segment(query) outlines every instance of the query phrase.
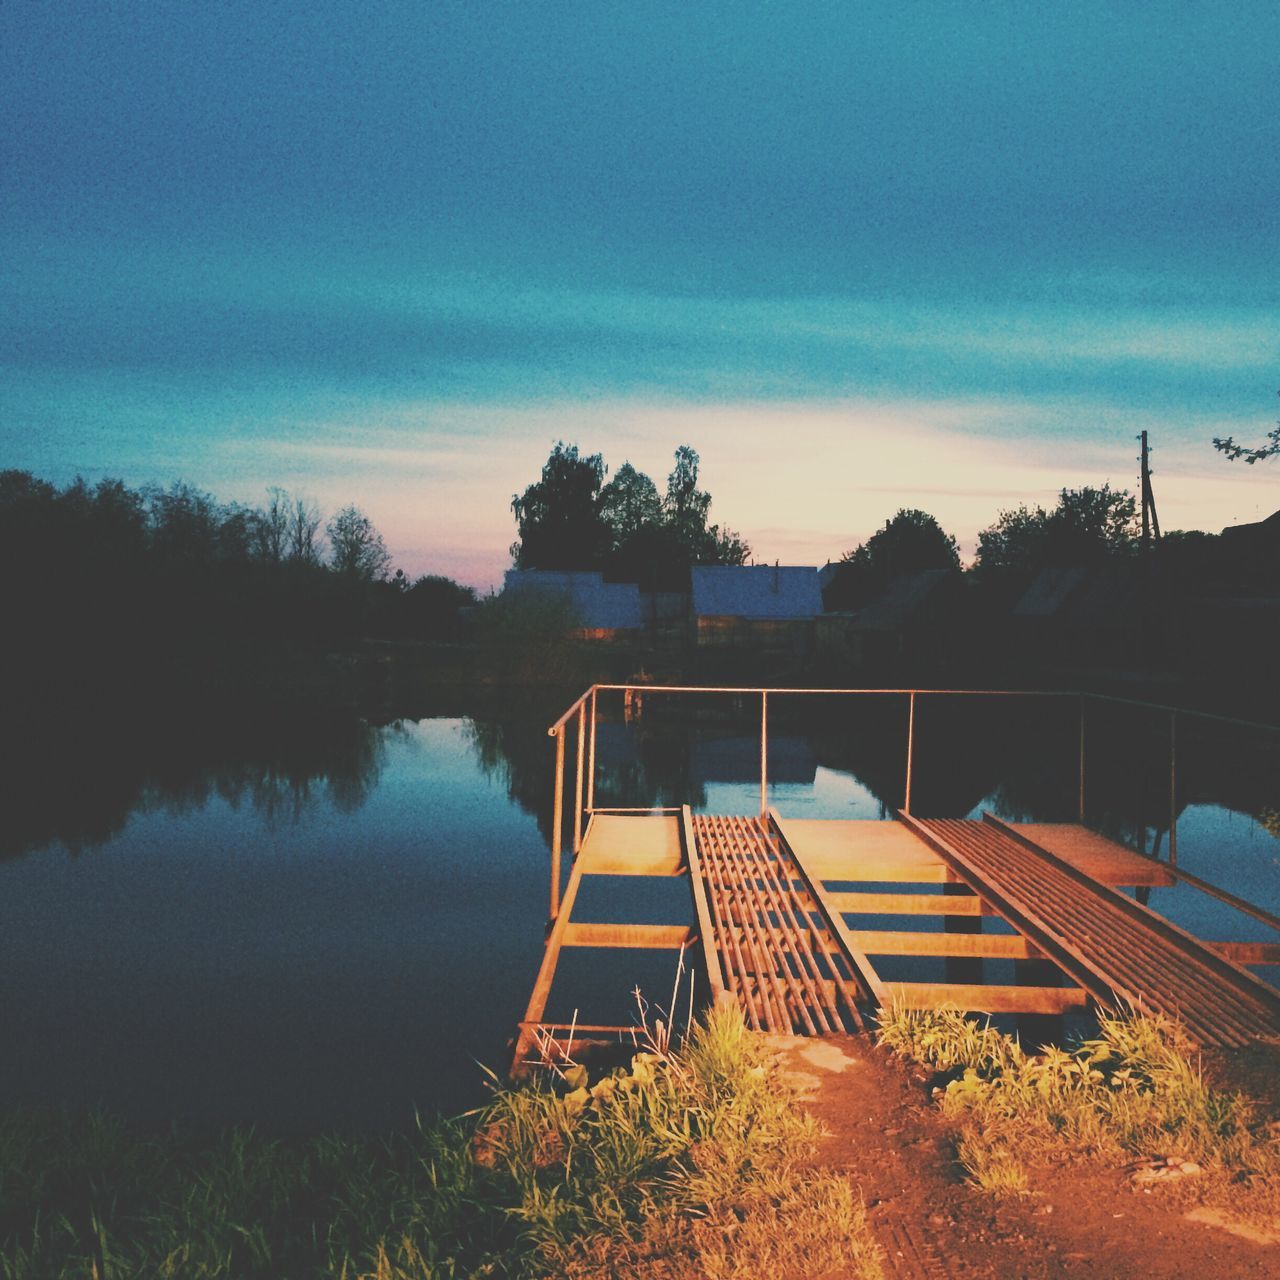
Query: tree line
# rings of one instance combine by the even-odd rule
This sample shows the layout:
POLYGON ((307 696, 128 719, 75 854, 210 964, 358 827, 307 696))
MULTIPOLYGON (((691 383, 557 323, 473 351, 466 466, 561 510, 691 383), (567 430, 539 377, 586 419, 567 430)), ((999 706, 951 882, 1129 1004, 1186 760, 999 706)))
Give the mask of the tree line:
MULTIPOLYGON (((975 585, 996 596, 1009 596, 1022 590, 1044 569, 1089 568, 1134 558, 1142 549, 1141 523, 1136 495, 1104 484, 1060 491, 1052 507, 1022 505, 1000 511, 996 519, 979 533, 975 557, 965 572, 975 585)), ((903 508, 870 538, 842 556, 825 596, 826 608, 837 610, 857 609, 882 595, 894 578, 929 570, 962 570, 958 544, 929 512, 903 508)), ((1276 568, 1224 543, 1217 535, 1196 531, 1171 531, 1153 545, 1152 566, 1168 578, 1210 587, 1274 581, 1276 568)))
POLYGON ((389 554, 380 532, 360 509, 350 504, 328 518, 307 498, 273 487, 260 507, 223 502, 187 483, 133 488, 114 478, 90 484, 79 478, 62 489, 25 471, 0 471, 0 581, 8 623, 0 636, 9 681, 58 665, 61 681, 142 672, 184 664, 223 666, 247 659, 331 646, 372 631, 385 635, 448 636, 462 607, 475 602, 472 590, 432 575, 410 582, 400 570, 392 575, 389 554))
MULTIPOLYGON (((606 482, 608 469, 601 454, 583 454, 577 444, 555 443, 538 480, 511 499, 519 536, 509 550, 518 569, 601 570, 609 580, 638 582, 644 590, 687 590, 689 567, 702 564, 742 565, 752 552, 742 536, 710 520, 711 495, 699 487, 699 454, 688 444, 678 446, 664 492, 628 461, 606 482)), ((1135 496, 1106 485, 1062 490, 1053 508, 1021 506, 1000 512, 994 523, 980 533, 972 574, 982 582, 1027 578, 1043 567, 1094 564, 1137 547, 1139 533, 1135 496)), ((864 542, 842 556, 827 603, 831 608, 856 608, 881 594, 893 578, 930 569, 962 569, 958 543, 929 512, 904 507, 864 542)))

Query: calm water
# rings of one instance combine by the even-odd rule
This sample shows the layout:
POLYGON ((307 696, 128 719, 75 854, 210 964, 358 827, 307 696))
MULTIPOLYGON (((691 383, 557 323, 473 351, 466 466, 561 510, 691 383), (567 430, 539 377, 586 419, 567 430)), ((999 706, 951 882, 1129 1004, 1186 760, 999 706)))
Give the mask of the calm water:
MULTIPOLYGON (((368 723, 351 718, 214 725, 176 715, 125 736, 100 723, 48 725, 23 755, 0 843, 0 1094, 6 1104, 104 1105, 142 1124, 216 1125, 239 1120, 280 1132, 407 1124, 415 1109, 457 1111, 483 1096, 482 1062, 501 1070, 539 960, 546 909, 552 746, 544 730, 556 706, 368 723)), ((1071 820, 1078 800, 1078 726, 1066 708, 936 704, 918 715, 916 811, 974 815, 985 808, 1012 819, 1071 820)), ((710 700, 697 713, 652 700, 639 720, 610 719, 599 728, 598 804, 690 804, 714 812, 753 812, 759 801, 757 723, 752 705, 710 700)), ((1280 912, 1280 842, 1263 823, 1280 805, 1275 743, 1185 730, 1179 733, 1179 854, 1182 865, 1280 912)), ((771 803, 793 816, 887 818, 901 801, 905 731, 900 709, 882 702, 835 711, 771 709, 771 803)), ((1131 845, 1167 839, 1168 757, 1161 721, 1128 717, 1090 721, 1089 820, 1131 845)), ((665 1004, 675 969, 670 954, 566 952, 549 1015, 626 1020, 636 986, 665 1004)), ((587 882, 576 918, 686 921, 690 914, 684 881, 640 880, 615 893, 616 882, 587 882)), ((1181 888, 1155 891, 1150 903, 1202 934, 1227 939, 1269 939, 1267 928, 1181 888)))

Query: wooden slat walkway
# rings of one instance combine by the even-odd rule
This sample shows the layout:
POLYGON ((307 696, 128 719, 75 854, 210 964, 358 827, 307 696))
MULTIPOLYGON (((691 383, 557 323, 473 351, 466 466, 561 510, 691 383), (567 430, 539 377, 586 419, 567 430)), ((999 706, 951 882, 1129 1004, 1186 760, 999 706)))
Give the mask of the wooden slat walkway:
POLYGON ((756 1030, 818 1034, 838 1032, 864 1025, 859 1002, 872 995, 865 976, 869 969, 864 957, 850 946, 840 918, 828 912, 774 832, 760 818, 722 817, 686 814, 696 851, 695 862, 705 896, 713 942, 727 991, 739 1001, 749 1025, 756 1030))
POLYGON ((712 999, 733 998, 752 1027, 817 1035, 855 1029, 879 1006, 890 1002, 910 1008, 956 1007, 971 1012, 1062 1015, 1089 1003, 1127 1003, 1168 1012, 1204 1044, 1235 1045, 1280 1034, 1280 992, 1238 966, 1280 962, 1280 943, 1200 942, 1115 888, 1170 883, 1171 869, 1077 825, 923 820, 900 814, 897 821, 783 819, 773 808, 763 817, 695 816, 687 806, 677 811, 593 813, 556 912, 518 1038, 513 1071, 528 1063, 540 1041, 561 1050, 627 1034, 628 1028, 549 1023, 544 1018, 559 959, 565 948, 614 948, 700 952, 712 999), (573 919, 583 877, 687 876, 694 911, 692 923, 623 923, 573 919), (887 981, 876 971, 883 958, 918 956, 945 960, 948 981, 887 981), (983 980, 983 959, 1019 965, 1013 986, 983 980), (1017 932, 983 927, 999 916, 1017 932))
POLYGON ((1233 1046, 1280 1036, 1280 993, 1170 922, 1041 847, 1018 830, 986 814, 983 821, 915 818, 902 814, 901 821, 929 843, 976 895, 1055 961, 1100 1003, 1158 1010, 1180 1021, 1200 1043, 1233 1046))

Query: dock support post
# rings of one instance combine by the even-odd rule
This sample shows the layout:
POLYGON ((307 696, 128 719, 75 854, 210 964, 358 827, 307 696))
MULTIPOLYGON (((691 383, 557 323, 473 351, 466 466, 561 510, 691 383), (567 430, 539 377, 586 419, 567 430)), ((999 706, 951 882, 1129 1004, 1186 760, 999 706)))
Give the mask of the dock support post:
POLYGON ((1082 693, 1079 699, 1079 782, 1078 821, 1081 826, 1085 826, 1085 697, 1082 693))
POLYGON ((1170 769, 1169 792, 1170 813, 1169 820, 1169 860, 1171 865, 1177 866, 1177 768, 1176 745, 1176 712, 1170 712, 1170 769))
POLYGON ((768 807, 767 738, 767 692, 762 690, 760 754, 760 814, 763 818, 767 813, 768 807))
POLYGON ((594 796, 597 718, 597 689, 593 686, 591 693, 591 708, 590 731, 588 751, 588 766, 586 786, 586 805, 588 812, 594 812, 594 796))
POLYGON ((907 814, 911 814, 914 743, 914 732, 916 693, 913 689, 909 695, 909 706, 907 748, 906 771, 904 803, 903 809, 907 814))
POLYGON ((560 871, 563 818, 564 754, 564 731, 562 726, 555 734, 556 745, 551 848, 550 919, 554 920, 558 914, 560 893, 560 871))
POLYGON ((584 789, 584 764, 586 721, 586 707, 585 700, 579 704, 576 731, 576 769, 573 838, 573 853, 576 858, 581 847, 582 837, 582 824, 584 789))

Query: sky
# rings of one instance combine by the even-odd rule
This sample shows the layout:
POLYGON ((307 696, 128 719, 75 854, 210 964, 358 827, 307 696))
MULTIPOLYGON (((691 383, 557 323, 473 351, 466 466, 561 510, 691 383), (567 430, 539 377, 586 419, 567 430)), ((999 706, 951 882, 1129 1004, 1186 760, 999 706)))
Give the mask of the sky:
POLYGON ((999 511, 1089 483, 1136 489, 1136 433, 1149 430, 1161 527, 1218 529, 1280 508, 1280 460, 1250 468, 1213 451, 1214 435, 1261 441, 1280 415, 1280 6, 1268 3, 1028 4, 891 3, 526 3, 4 0, 0 31, 0 463, 55 480, 190 481, 222 498, 256 505, 278 484, 332 511, 353 502, 371 517, 407 574, 444 573, 484 590, 500 582, 515 529, 509 505, 561 439, 664 480, 680 443, 697 448, 714 519, 745 536, 759 561, 820 564, 853 548, 903 506, 932 511, 968 554, 999 511))

